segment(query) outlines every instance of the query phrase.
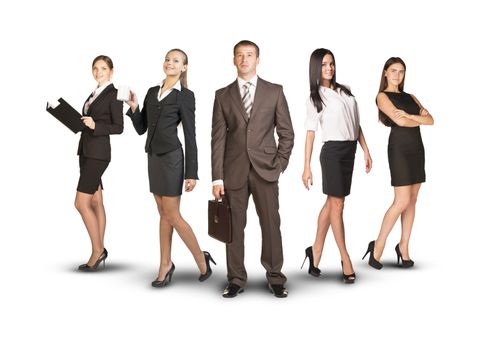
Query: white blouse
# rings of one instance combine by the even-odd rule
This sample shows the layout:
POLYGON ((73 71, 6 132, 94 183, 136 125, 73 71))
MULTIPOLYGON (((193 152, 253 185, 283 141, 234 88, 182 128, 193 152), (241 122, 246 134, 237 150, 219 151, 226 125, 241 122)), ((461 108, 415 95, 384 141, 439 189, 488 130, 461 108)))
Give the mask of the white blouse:
POLYGON ((305 123, 306 130, 311 131, 316 131, 318 127, 318 123, 321 124, 323 142, 330 141, 354 141, 358 139, 360 126, 358 106, 354 97, 348 95, 339 88, 335 90, 321 86, 319 91, 323 101, 323 109, 318 113, 311 99, 307 99, 307 117, 305 123))
POLYGON ((175 89, 179 91, 181 91, 181 84, 180 80, 178 80, 173 87, 165 91, 161 94, 161 90, 164 83, 159 84, 160 86, 160 88, 158 92, 158 96, 157 97, 158 101, 161 101, 170 94, 173 89, 175 89))

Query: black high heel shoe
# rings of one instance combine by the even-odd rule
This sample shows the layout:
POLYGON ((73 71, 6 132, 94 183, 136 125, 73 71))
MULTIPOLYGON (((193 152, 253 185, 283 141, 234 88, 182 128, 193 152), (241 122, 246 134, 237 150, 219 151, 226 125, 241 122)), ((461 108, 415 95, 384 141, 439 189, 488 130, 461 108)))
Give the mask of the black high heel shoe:
POLYGON ((308 257, 309 259, 309 266, 308 273, 315 277, 320 277, 321 273, 321 270, 318 268, 314 266, 314 261, 312 249, 312 246, 311 246, 305 249, 305 257, 302 265, 301 268, 302 269, 305 262, 308 257))
POLYGON ((173 262, 169 271, 168 271, 163 280, 161 280, 161 281, 157 279, 152 282, 151 285, 154 287, 159 288, 164 287, 171 282, 171 279, 175 269, 175 266, 173 262))
POLYGON ((379 270, 380 269, 383 267, 383 264, 382 264, 374 258, 374 251, 375 241, 371 241, 368 246, 367 250, 362 259, 364 260, 364 259, 368 253, 370 254, 368 264, 372 267, 379 270))
POLYGON ((103 269, 105 269, 105 260, 107 259, 108 255, 108 253, 106 249, 104 247, 104 250, 100 256, 97 260, 94 265, 91 266, 87 264, 83 264, 78 267, 78 270, 81 271, 88 272, 92 272, 97 270, 100 263, 103 263, 103 269))
POLYGON ((351 284, 355 283, 356 276, 355 273, 354 273, 347 275, 343 272, 343 261, 341 261, 342 269, 343 282, 347 284, 351 284))
POLYGON ((411 267, 414 265, 414 261, 410 260, 412 259, 406 260, 404 260, 400 251, 399 245, 398 243, 395 247, 395 251, 397 255, 397 263, 398 265, 400 260, 402 262, 401 265, 402 267, 407 268, 411 267))
POLYGON ((202 282, 206 280, 211 276, 212 272, 210 265, 210 261, 211 261, 216 265, 217 265, 215 261, 213 259, 209 252, 205 251, 203 253, 205 258, 206 268, 206 273, 200 275, 198 279, 201 283, 202 282))

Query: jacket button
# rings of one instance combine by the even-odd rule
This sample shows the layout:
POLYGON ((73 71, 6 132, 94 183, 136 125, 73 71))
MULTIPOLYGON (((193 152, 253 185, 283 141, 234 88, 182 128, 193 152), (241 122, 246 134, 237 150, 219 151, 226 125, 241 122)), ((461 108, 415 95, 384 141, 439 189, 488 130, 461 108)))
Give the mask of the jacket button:
POLYGON ((247 148, 248 151, 251 151, 251 148, 247 148))

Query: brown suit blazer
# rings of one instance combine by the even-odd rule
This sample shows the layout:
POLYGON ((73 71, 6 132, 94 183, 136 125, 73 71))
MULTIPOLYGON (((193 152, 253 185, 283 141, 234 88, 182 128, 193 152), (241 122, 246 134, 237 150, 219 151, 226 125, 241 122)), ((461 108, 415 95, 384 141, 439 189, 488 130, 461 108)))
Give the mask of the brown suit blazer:
POLYGON ((212 180, 223 179, 225 188, 233 190, 241 188, 248 178, 250 166, 265 180, 269 182, 274 182, 278 180, 280 174, 286 169, 294 143, 294 133, 287 103, 281 85, 273 84, 262 79, 258 78, 251 115, 248 117, 242 104, 240 93, 237 80, 226 87, 216 91, 213 112, 211 146, 212 180), (278 143, 275 139, 275 129, 278 136, 278 143))

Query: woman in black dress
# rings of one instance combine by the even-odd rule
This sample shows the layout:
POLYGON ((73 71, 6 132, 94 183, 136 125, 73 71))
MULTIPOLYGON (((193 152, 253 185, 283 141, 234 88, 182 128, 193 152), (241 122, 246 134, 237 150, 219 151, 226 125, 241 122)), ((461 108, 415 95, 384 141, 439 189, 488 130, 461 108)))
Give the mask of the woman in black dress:
POLYGON ((161 85, 152 87, 148 90, 141 112, 138 105, 136 93, 130 92, 131 99, 126 103, 131 107, 126 115, 131 117, 132 123, 138 134, 148 133, 145 148, 148 155, 148 168, 150 191, 154 196, 160 216, 160 265, 157 278, 152 282, 152 287, 165 287, 170 281, 176 267, 171 259, 171 248, 173 229, 175 229, 192 254, 200 271, 199 281, 205 281, 212 273, 209 262, 215 263, 209 253, 201 250, 191 226, 185 221, 180 212, 180 202, 183 184, 186 192, 192 191, 196 184, 198 163, 195 133, 195 100, 194 93, 187 88, 187 73, 188 59, 186 53, 179 49, 173 49, 167 53, 163 65, 163 69, 166 76, 161 85), (180 141, 177 135, 177 126, 182 123, 185 142, 185 155, 180 141))
POLYGON ((83 123, 87 126, 82 131, 78 149, 80 169, 80 174, 75 201, 75 206, 82 218, 90 237, 92 248, 92 253, 87 263, 79 266, 79 271, 95 271, 101 263, 105 264, 108 253, 104 246, 104 236, 106 224, 106 216, 103 201, 102 191, 103 187, 101 178, 111 159, 110 135, 123 133, 123 103, 117 100, 117 91, 111 82, 113 70, 113 61, 107 56, 96 56, 92 64, 92 74, 98 85, 85 102, 83 109, 83 123))
POLYGON ((402 59, 397 57, 389 58, 383 68, 380 86, 376 101, 379 111, 379 120, 385 125, 391 127, 388 148, 388 155, 391 178, 391 184, 394 188, 394 201, 385 214, 378 237, 375 241, 371 241, 363 258, 369 253, 369 265, 377 269, 381 269, 383 265, 379 262, 385 246, 387 238, 398 218, 401 217, 401 238, 395 249, 398 264, 401 260, 401 267, 412 267, 414 263, 409 256, 408 246, 414 220, 416 202, 421 183, 425 182, 425 174, 424 165, 425 161, 423 145, 419 125, 433 125, 434 121, 430 114, 413 95, 404 92, 404 81, 406 66, 402 59))

